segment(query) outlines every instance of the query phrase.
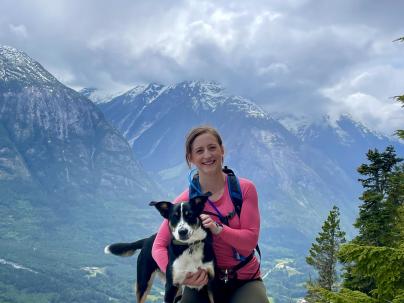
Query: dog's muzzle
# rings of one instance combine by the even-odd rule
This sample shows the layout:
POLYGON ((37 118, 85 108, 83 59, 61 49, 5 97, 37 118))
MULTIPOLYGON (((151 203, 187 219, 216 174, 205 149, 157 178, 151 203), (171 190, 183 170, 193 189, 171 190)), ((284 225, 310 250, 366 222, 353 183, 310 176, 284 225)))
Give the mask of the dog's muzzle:
POLYGON ((177 231, 179 232, 178 233, 180 240, 187 240, 189 238, 188 235, 188 230, 186 229, 181 229, 177 231))

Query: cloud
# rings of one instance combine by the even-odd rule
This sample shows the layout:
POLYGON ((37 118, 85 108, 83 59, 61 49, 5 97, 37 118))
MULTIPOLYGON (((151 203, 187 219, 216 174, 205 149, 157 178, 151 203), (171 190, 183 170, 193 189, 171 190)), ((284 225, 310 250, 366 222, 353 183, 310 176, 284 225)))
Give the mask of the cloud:
POLYGON ((404 113, 399 103, 394 101, 393 97, 400 94, 404 93, 403 83, 404 75, 404 70, 387 65, 381 65, 368 68, 363 71, 356 71, 351 74, 347 75, 333 86, 321 89, 320 93, 330 100, 327 104, 329 114, 333 119, 337 119, 341 114, 349 113, 354 118, 371 128, 390 135, 396 130, 403 127, 404 113))
POLYGON ((26 27, 23 25, 22 24, 18 25, 9 24, 9 28, 12 33, 13 33, 17 36, 23 38, 27 38, 28 35, 26 27))
MULTIPOLYGON (((106 89, 129 88, 139 83, 157 82, 170 84, 185 80, 204 79, 219 81, 232 92, 250 98, 269 110, 315 115, 340 112, 344 109, 360 111, 360 107, 350 109, 347 103, 356 92, 362 94, 360 99, 373 98, 379 102, 369 101, 372 106, 392 103, 389 97, 398 94, 390 84, 388 72, 382 73, 378 81, 384 82, 387 88, 374 91, 375 84, 364 80, 367 73, 374 73, 377 65, 401 74, 404 68, 401 63, 404 44, 391 42, 404 34, 401 13, 404 9, 404 2, 354 1, 274 0, 270 1, 254 0, 249 1, 199 0, 166 1, 160 0, 141 1, 123 0, 116 2, 104 0, 73 1, 61 0, 17 1, 3 0, 0 16, 0 38, 2 42, 24 50, 67 84, 74 87, 92 86, 106 89), (338 97, 331 97, 325 93, 335 90, 338 97), (361 82, 361 84, 349 84, 347 79, 361 82)), ((388 125, 397 111, 383 114, 384 123, 380 118, 380 128, 390 132, 388 125)))

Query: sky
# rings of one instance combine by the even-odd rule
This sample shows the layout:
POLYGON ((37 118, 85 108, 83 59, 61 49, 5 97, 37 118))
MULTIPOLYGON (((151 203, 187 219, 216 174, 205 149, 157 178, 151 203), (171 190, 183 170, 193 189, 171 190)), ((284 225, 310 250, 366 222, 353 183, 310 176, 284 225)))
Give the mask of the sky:
POLYGON ((348 114, 372 129, 390 136, 397 128, 404 128, 404 111, 393 97, 404 93, 404 43, 392 41, 404 35, 404 1, 331 0, 327 1, 307 0, 251 0, 247 1, 221 0, 178 0, 174 1, 160 0, 139 1, 135 0, 35 0, 0 0, 0 44, 12 46, 25 52, 40 63, 63 83, 73 88, 94 87, 107 91, 124 91, 136 85, 153 82, 168 85, 190 80, 216 80, 230 93, 248 98, 270 112, 280 112, 316 118, 325 114, 335 120, 342 114, 348 114))

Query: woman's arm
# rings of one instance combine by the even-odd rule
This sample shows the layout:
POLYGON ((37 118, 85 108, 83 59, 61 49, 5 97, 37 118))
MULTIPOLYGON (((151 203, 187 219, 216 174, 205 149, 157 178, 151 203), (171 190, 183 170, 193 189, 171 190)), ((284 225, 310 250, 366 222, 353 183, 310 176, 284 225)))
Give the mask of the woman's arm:
POLYGON ((228 226, 224 225, 220 233, 217 235, 221 240, 235 248, 241 255, 246 256, 252 252, 257 245, 258 241, 260 226, 260 216, 258 206, 258 197, 256 189, 252 182, 244 180, 240 180, 243 189, 243 202, 240 217, 240 229, 235 229, 228 226))
POLYGON ((152 255, 154 260, 155 260, 159 267, 162 272, 165 274, 168 263, 168 248, 167 248, 171 240, 171 233, 170 233, 167 219, 164 219, 164 220, 160 226, 159 230, 154 241, 152 249, 152 255))

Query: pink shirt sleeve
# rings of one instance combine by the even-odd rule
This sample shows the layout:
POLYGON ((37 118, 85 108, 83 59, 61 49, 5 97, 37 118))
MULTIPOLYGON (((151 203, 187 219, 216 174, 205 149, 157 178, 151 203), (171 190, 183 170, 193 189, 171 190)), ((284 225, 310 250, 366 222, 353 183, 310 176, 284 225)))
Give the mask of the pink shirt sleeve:
POLYGON ((224 225, 222 231, 218 236, 221 240, 235 248, 241 255, 248 256, 254 249, 258 242, 260 226, 260 217, 258 205, 258 197, 256 189, 253 183, 245 179, 240 179, 240 184, 242 189, 243 201, 240 217, 240 229, 237 229, 224 225))
POLYGON ((163 223, 161 224, 153 245, 152 250, 152 254, 153 258, 159 266, 160 270, 164 273, 166 272, 166 268, 168 264, 168 250, 167 248, 170 242, 171 236, 170 232, 169 231, 168 223, 167 219, 164 219, 163 223))
MULTIPOLYGON (((171 235, 168 224, 168 220, 164 219, 157 233, 157 235, 153 244, 152 250, 152 254, 153 258, 156 262, 162 272, 165 273, 168 263, 168 247, 171 240, 171 235)), ((188 198, 188 189, 179 196, 174 200, 174 203, 181 201, 186 201, 188 198)))

